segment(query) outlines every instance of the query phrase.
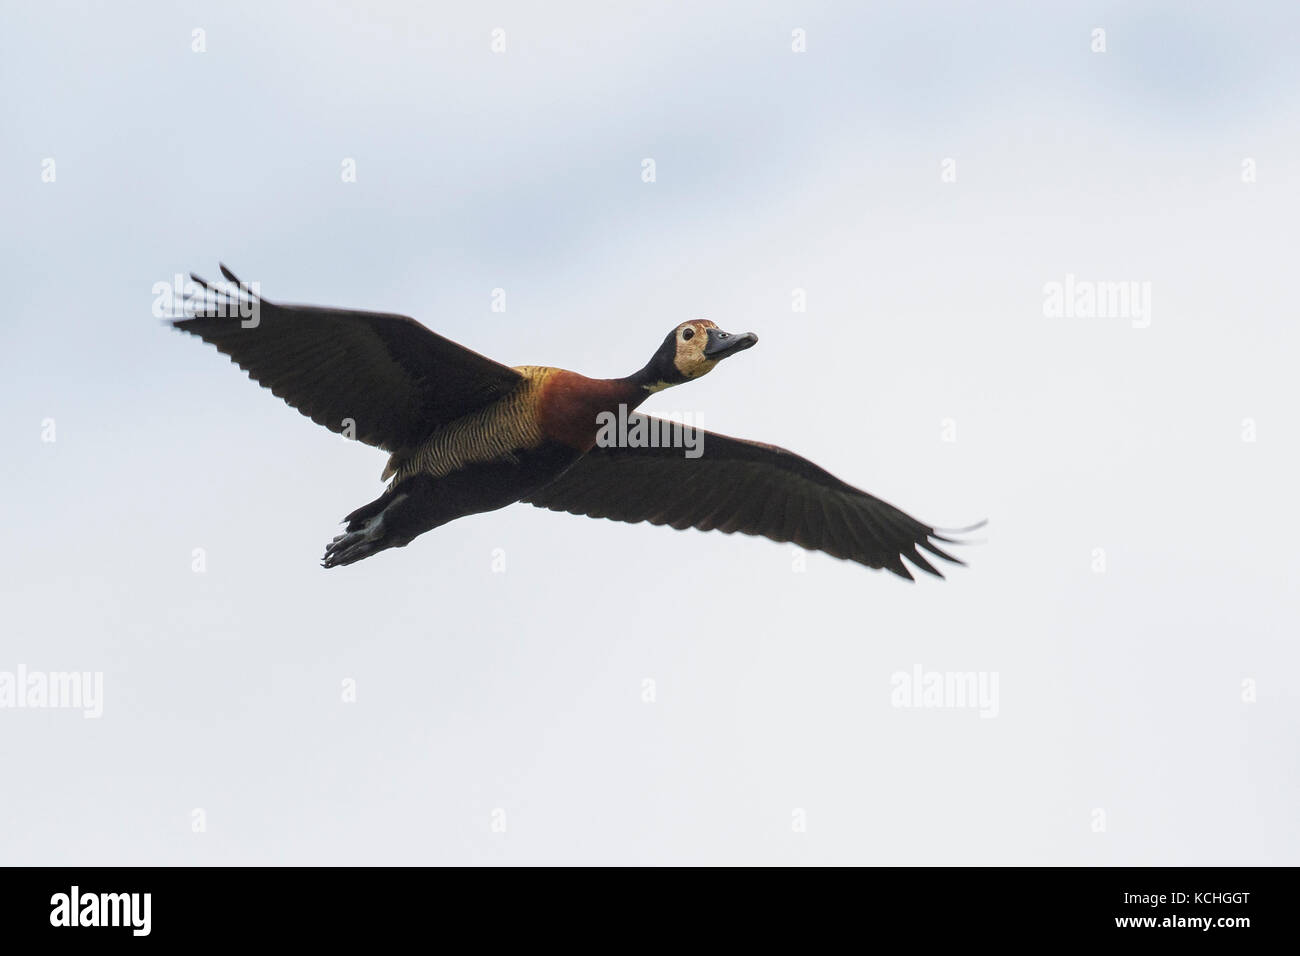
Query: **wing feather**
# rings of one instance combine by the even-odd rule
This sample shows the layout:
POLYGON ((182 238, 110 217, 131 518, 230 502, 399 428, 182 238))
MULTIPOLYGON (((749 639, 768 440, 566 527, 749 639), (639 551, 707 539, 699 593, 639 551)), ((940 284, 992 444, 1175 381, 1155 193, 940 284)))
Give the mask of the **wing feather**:
POLYGON ((222 265, 222 272, 234 287, 221 287, 194 276, 204 290, 197 308, 171 324, 210 343, 248 373, 250 377, 316 423, 339 433, 350 432, 358 440, 391 451, 413 448, 436 429, 509 393, 524 380, 518 372, 438 335, 411 318, 402 315, 299 305, 282 305, 263 299, 222 265))
MULTIPOLYGON (((921 552, 961 565, 933 542, 962 543, 945 536, 884 501, 846 483, 806 459, 775 446, 704 432, 700 457, 688 459, 681 448, 595 448, 560 477, 525 500, 538 507, 632 523, 641 522, 763 536, 891 572, 908 580, 914 577, 904 560, 930 575, 944 576, 921 552)), ((658 429, 663 423, 653 419, 649 424, 658 429)))

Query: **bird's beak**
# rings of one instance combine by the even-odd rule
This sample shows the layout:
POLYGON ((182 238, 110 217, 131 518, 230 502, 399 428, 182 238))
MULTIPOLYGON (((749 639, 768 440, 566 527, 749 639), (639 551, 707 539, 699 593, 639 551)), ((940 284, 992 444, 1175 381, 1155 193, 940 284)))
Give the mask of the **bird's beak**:
POLYGON ((707 332, 707 341, 703 351, 704 356, 711 359, 718 360, 749 348, 757 343, 758 337, 753 333, 731 334, 715 328, 709 328, 707 332))

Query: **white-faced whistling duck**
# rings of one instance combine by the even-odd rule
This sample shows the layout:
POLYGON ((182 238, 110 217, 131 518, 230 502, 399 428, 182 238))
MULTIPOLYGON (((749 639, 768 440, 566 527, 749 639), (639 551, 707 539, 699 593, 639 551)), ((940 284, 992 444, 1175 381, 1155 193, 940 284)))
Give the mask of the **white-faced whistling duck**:
MULTIPOLYGON (((625 378, 597 379, 551 367, 507 367, 443 338, 407 316, 268 302, 221 266, 229 286, 192 277, 203 289, 201 306, 171 324, 214 345, 263 386, 318 424, 389 452, 384 494, 345 517, 346 529, 326 547, 323 567, 352 564, 460 517, 522 502, 553 510, 629 522, 760 535, 913 578, 903 559, 929 573, 943 577, 923 553, 961 565, 935 543, 959 543, 785 449, 699 430, 696 458, 667 443, 598 443, 599 418, 628 413, 656 391, 704 376, 723 359, 754 346, 755 334, 728 334, 706 319, 687 321, 670 332, 643 368, 625 378)), ((672 426, 639 413, 629 418, 655 430, 672 426)))

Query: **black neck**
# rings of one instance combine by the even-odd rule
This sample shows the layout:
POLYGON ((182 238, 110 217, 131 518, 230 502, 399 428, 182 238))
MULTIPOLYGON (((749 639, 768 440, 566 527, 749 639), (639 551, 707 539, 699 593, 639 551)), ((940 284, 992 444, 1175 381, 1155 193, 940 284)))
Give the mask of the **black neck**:
POLYGON ((651 394, 654 387, 662 385, 665 381, 664 374, 651 363, 634 373, 620 380, 636 388, 642 397, 637 402, 642 401, 651 394))
POLYGON ((652 388, 678 384, 686 380, 675 365, 676 346, 674 334, 670 334, 644 367, 626 378, 620 380, 636 387, 645 396, 650 395, 652 388))

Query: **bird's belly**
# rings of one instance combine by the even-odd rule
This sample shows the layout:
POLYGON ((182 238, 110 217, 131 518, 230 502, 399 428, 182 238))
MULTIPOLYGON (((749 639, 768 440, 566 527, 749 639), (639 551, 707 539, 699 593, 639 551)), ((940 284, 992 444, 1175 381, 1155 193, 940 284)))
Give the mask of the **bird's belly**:
POLYGON ((499 509, 526 497, 555 479, 581 457, 582 453, 557 442, 548 441, 534 448, 519 451, 509 460, 474 462, 439 477, 426 473, 418 473, 396 481, 387 495, 402 505, 391 518, 392 533, 403 544, 426 531, 461 517, 499 509))

